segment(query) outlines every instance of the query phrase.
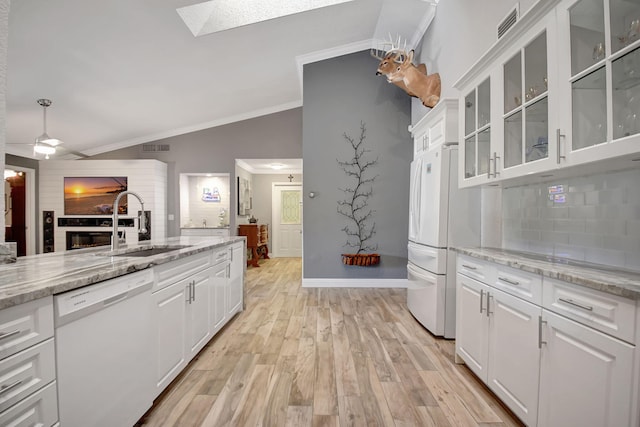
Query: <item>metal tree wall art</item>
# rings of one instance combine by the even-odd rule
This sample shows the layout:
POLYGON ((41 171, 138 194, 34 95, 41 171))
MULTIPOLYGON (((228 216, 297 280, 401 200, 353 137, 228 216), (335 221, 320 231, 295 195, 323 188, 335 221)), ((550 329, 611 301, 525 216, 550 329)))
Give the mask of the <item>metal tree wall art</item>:
POLYGON ((349 265, 360 265, 365 266, 379 264, 379 254, 365 254, 365 252, 377 250, 378 246, 371 241, 376 232, 376 224, 372 220, 372 216, 375 211, 370 208, 368 202, 373 193, 373 183, 378 175, 372 175, 370 169, 378 163, 378 158, 370 159, 371 150, 365 148, 366 128, 365 123, 361 121, 360 130, 360 137, 356 139, 343 132, 343 136, 353 150, 353 157, 347 161, 337 161, 339 167, 349 178, 353 179, 353 186, 341 189, 344 193, 344 199, 338 201, 337 212, 349 220, 343 230, 347 236, 347 242, 343 245, 356 249, 356 253, 348 254, 342 254, 343 263, 349 265))

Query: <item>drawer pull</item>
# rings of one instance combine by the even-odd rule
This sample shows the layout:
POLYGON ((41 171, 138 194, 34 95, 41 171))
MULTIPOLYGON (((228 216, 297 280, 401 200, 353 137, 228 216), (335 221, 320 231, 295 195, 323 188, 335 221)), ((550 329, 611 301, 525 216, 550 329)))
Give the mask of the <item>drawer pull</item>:
POLYGON ((512 285, 516 285, 517 286, 521 284, 517 281, 512 280, 504 277, 498 277, 498 279, 512 285))
POLYGON ((543 341, 542 338, 543 324, 545 324, 548 322, 543 320, 542 321, 542 316, 539 316, 538 327, 538 348, 541 349, 543 344, 547 344, 546 341, 543 341))
POLYGON ((13 383, 8 385, 2 385, 0 388, 0 394, 3 394, 20 385, 23 382, 20 380, 18 380, 13 383))
POLYGON ((481 289, 480 292, 480 313, 484 312, 483 311, 483 302, 484 290, 481 289))
POLYGON ((576 302, 570 299, 560 298, 559 297, 559 301, 563 302, 576 307, 589 311, 593 311, 593 307, 591 306, 584 305, 576 302))
POLYGON ((476 270, 477 268, 473 266, 465 265, 467 264, 462 264, 463 267, 471 270, 476 270))
POLYGON ((15 330, 10 332, 4 333, 0 333, 0 340, 19 334, 22 331, 18 330, 15 330))

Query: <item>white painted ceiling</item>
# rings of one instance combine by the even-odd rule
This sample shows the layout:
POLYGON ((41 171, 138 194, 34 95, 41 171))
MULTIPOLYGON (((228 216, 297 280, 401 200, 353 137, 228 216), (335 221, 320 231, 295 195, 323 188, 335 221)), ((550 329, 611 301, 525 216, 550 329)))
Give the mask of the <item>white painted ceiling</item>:
MULTIPOLYGON (((300 106, 302 102, 301 70, 303 64, 369 48, 391 34, 407 39, 409 48, 419 42, 436 10, 432 0, 357 0, 198 37, 194 37, 175 9, 198 3, 186 0, 57 0, 13 0, 10 8, 7 68, 7 153, 33 158, 32 143, 43 132, 42 109, 35 101, 40 98, 50 98, 54 103, 47 109, 47 134, 63 141, 65 148, 91 155, 300 106)), ((377 64, 372 58, 372 73, 377 64)))

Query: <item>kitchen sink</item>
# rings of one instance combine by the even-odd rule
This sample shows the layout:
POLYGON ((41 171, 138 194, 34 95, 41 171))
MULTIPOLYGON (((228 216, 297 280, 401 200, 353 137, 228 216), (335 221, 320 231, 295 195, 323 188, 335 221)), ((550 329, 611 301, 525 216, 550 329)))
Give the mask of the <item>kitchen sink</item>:
POLYGON ((162 245, 160 246, 151 246, 135 248, 130 250, 126 250, 115 254, 111 252, 101 254, 103 255, 125 257, 144 257, 156 255, 178 250, 190 247, 190 245, 162 245))

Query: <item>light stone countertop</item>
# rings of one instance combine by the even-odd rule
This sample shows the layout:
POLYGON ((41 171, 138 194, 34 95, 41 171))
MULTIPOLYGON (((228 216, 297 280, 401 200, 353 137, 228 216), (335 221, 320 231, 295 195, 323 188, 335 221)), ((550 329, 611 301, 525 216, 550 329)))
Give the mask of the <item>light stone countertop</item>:
POLYGON ((145 242, 134 245, 123 245, 116 253, 112 253, 109 246, 55 253, 18 257, 17 262, 9 264, 0 264, 0 309, 56 294, 113 278, 209 250, 236 242, 245 240, 244 236, 183 236, 145 242), (168 246, 183 245, 188 247, 160 254, 142 257, 122 256, 112 256, 147 247, 164 247, 168 246))
POLYGON ((450 248, 461 254, 489 261, 547 277, 587 287, 612 294, 636 300, 640 299, 640 273, 611 266, 591 263, 526 252, 515 251, 498 248, 457 248, 450 248))

